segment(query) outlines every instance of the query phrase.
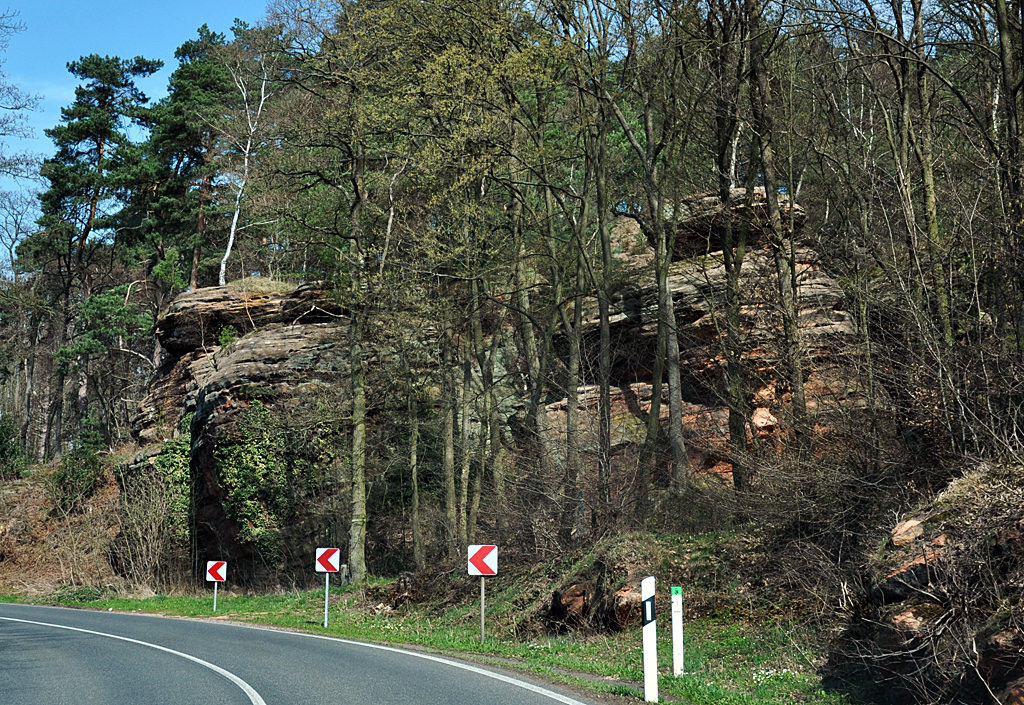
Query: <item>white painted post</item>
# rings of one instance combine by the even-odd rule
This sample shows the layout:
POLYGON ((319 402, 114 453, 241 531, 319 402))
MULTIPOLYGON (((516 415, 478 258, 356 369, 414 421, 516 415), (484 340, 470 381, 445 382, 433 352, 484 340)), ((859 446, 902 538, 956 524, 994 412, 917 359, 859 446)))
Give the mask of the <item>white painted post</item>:
POLYGON ((658 702, 658 664, 655 607, 655 579, 652 575, 641 580, 641 594, 643 614, 643 629, 642 633, 643 651, 644 689, 646 702, 658 702))
POLYGON ((323 624, 324 628, 328 628, 328 616, 329 594, 329 579, 330 573, 325 571, 325 591, 324 614, 324 622, 323 624))
POLYGON ((480 579, 480 638, 482 644, 485 640, 485 578, 481 574, 480 579))
POLYGON ((213 610, 214 614, 217 610, 217 604, 218 586, 218 582, 215 581, 214 584, 213 610))
POLYGON ((672 613, 672 636, 673 658, 673 675, 677 677, 684 674, 684 635, 683 612, 683 601, 681 587, 672 586, 671 591, 672 613))

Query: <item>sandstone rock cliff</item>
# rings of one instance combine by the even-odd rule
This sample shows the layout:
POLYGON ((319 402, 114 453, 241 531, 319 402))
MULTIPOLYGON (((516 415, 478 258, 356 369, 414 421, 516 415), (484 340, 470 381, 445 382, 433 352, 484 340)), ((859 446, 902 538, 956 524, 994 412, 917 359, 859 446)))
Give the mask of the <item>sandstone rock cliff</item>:
MULTIPOLYGON (((142 443, 153 444, 171 436, 182 419, 192 413, 192 465, 197 536, 202 549, 226 558, 249 556, 250 549, 241 537, 247 528, 231 521, 224 510, 226 489, 217 469, 217 448, 239 442, 238 423, 253 400, 259 400, 283 419, 310 405, 320 389, 331 388, 340 406, 348 371, 348 321, 343 310, 315 283, 292 288, 265 284, 204 289, 178 296, 157 326, 157 336, 169 356, 153 378, 149 394, 135 418, 134 431, 142 443)), ((678 321, 684 372, 685 425, 691 468, 729 478, 727 412, 724 400, 724 362, 721 333, 726 281, 721 252, 710 251, 723 215, 715 196, 700 196, 680 203, 676 255, 669 280, 678 321), (694 246, 697 233, 703 249, 694 246)), ((650 249, 636 224, 624 219, 614 228, 620 281, 612 309, 613 466, 633 466, 651 403, 651 372, 657 336, 656 286, 651 269, 650 249)), ((857 345, 854 318, 845 310, 842 290, 822 268, 812 248, 797 245, 799 312, 810 410, 860 404, 860 385, 848 361, 857 345)), ((741 292, 745 361, 752 413, 750 440, 777 438, 788 426, 788 395, 781 383, 780 324, 773 259, 768 250, 752 247, 744 264, 741 292)), ((506 380, 499 393, 499 414, 506 426, 520 425, 525 407, 514 342, 498 352, 496 378, 506 380)), ((580 388, 582 453, 595 453, 598 445, 597 387, 580 388)), ((546 406, 545 445, 556 464, 564 450, 565 399, 546 406)), ((596 299, 584 301, 584 369, 597 370, 598 328, 596 299)), ((788 221, 796 225, 792 237, 798 238, 804 212, 786 203, 788 221)), ((755 234, 763 217, 763 191, 754 198, 755 234)), ((731 218, 743 218, 747 204, 737 192, 731 218)), ((667 423, 668 405, 662 405, 662 423, 667 423)), ((764 241, 756 235, 751 246, 764 241)))
MULTIPOLYGON (((684 380, 684 422, 691 468, 730 478, 731 464, 725 459, 728 443, 728 410, 725 401, 725 363, 723 341, 726 276, 718 233, 723 211, 717 195, 702 195, 682 201, 669 280, 678 325, 684 380)), ((643 439, 645 418, 651 405, 651 368, 657 342, 657 295, 652 256, 638 224, 621 217, 612 234, 623 271, 611 308, 613 464, 633 466, 638 442, 643 439)), ((808 409, 819 418, 818 430, 828 431, 828 411, 857 409, 865 404, 863 382, 856 370, 858 344, 856 319, 847 309, 842 287, 824 270, 814 249, 800 243, 801 229, 806 219, 802 207, 792 207, 798 282, 798 309, 808 409)), ((789 392, 784 390, 780 333, 782 326, 773 257, 766 248, 762 230, 766 218, 763 189, 757 190, 754 201, 754 226, 741 277, 741 322, 752 423, 749 440, 754 442, 753 432, 766 439, 789 427, 789 392)), ((586 386, 579 389, 579 396, 584 452, 598 453, 598 386, 586 386)), ((599 325, 597 301, 593 297, 584 303, 584 368, 598 369, 599 325)), ((553 438, 565 435, 566 399, 547 405, 548 432, 553 438)), ((735 189, 732 216, 737 222, 747 214, 743 189, 735 189)), ((663 387, 662 423, 668 423, 667 388, 663 387)), ((791 211, 787 199, 783 201, 785 221, 789 224, 791 211)))
POLYGON ((194 490, 195 539, 201 553, 238 563, 242 572, 251 568, 253 546, 239 537, 243 527, 227 516, 223 500, 230 489, 219 475, 215 453, 219 444, 238 443, 238 423, 254 399, 266 404, 278 418, 285 419, 313 403, 325 388, 336 394, 348 372, 348 319, 316 283, 267 291, 264 283, 257 292, 242 285, 202 289, 179 296, 159 323, 156 331, 168 357, 151 380, 149 395, 144 399, 134 420, 133 431, 140 442, 151 447, 175 434, 179 423, 191 413, 191 466, 194 490))

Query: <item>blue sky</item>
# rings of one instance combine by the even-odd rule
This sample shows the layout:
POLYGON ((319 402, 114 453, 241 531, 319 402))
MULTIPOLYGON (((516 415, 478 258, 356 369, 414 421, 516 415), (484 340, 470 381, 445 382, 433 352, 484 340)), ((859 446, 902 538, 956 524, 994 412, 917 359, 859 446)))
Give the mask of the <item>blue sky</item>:
POLYGON ((120 0, 13 0, 6 10, 18 13, 18 18, 27 28, 11 38, 4 60, 4 70, 10 81, 27 92, 41 96, 39 109, 28 116, 36 134, 33 140, 8 140, 9 151, 29 151, 49 157, 54 147, 42 131, 60 120, 60 109, 73 101, 76 79, 67 72, 66 64, 88 54, 119 56, 123 58, 138 56, 164 61, 164 69, 139 84, 150 99, 165 96, 168 79, 176 64, 173 54, 176 48, 196 35, 196 30, 205 22, 213 31, 228 33, 236 17, 254 25, 265 15, 265 0, 175 0, 139 0, 135 2, 120 0))

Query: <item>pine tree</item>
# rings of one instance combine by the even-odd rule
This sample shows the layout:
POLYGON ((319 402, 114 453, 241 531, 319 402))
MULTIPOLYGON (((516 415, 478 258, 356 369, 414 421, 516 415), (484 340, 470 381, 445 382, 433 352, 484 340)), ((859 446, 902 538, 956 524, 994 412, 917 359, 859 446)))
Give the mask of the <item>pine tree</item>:
POLYGON ((146 125, 146 97, 135 84, 136 79, 149 76, 160 68, 161 62, 138 57, 129 60, 93 54, 68 64, 69 71, 81 81, 74 103, 62 110, 62 123, 46 132, 56 144, 57 154, 44 162, 41 172, 50 186, 40 197, 42 231, 27 240, 19 250, 19 259, 40 269, 51 268, 54 261, 63 281, 56 304, 60 333, 55 344, 61 355, 54 395, 44 447, 61 448, 64 386, 68 373, 78 377, 77 409, 79 423, 88 418, 90 391, 88 362, 95 350, 81 344, 91 324, 88 314, 90 296, 103 292, 105 281, 97 282, 99 254, 113 255, 115 248, 114 216, 120 210, 121 196, 128 184, 138 179, 139 153, 126 132, 132 123, 146 125))
POLYGON ((109 218, 117 209, 116 193, 126 175, 126 161, 122 149, 132 146, 126 132, 130 122, 144 120, 147 97, 135 86, 135 79, 151 75, 162 66, 161 62, 138 57, 129 60, 92 54, 68 65, 69 71, 84 83, 77 88, 75 102, 62 110, 62 124, 45 131, 57 146, 57 155, 44 161, 42 174, 51 186, 40 196, 42 213, 39 223, 51 234, 68 235, 73 243, 75 267, 84 299, 93 292, 93 274, 90 268, 90 236, 108 234, 109 218))

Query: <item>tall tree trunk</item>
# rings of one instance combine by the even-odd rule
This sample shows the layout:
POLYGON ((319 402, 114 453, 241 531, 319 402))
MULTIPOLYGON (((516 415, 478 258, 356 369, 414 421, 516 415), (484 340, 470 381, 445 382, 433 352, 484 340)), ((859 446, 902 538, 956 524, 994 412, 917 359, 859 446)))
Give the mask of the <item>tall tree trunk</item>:
MULTIPOLYGON (((558 514, 559 532, 558 541, 567 542, 571 520, 567 523, 567 516, 571 516, 571 510, 566 507, 575 500, 574 480, 578 457, 578 403, 579 331, 572 326, 563 299, 563 281, 556 229, 555 198, 548 184, 547 167, 543 166, 546 231, 546 242, 551 264, 550 271, 555 309, 569 344, 569 355, 567 375, 564 382, 566 397, 565 463, 558 487, 553 488, 556 502, 555 510, 558 514)), ((550 331, 545 346, 549 350, 550 331)))
POLYGON ((353 309, 350 333, 350 363, 353 400, 352 404, 351 515, 349 538, 349 568, 352 581, 358 584, 363 582, 366 576, 365 547, 367 516, 366 493, 366 457, 365 452, 366 424, 366 395, 364 362, 362 342, 363 313, 357 307, 353 309))
POLYGON ((761 171, 765 190, 769 222, 768 238, 773 254, 783 319, 783 332, 795 431, 799 448, 804 447, 808 434, 807 413, 802 366, 803 362, 798 323, 797 296, 797 276, 792 242, 786 244, 780 209, 774 158, 774 126, 771 112, 773 105, 761 39, 760 6, 758 0, 748 0, 750 29, 750 46, 749 53, 754 84, 751 101, 756 137, 760 150, 761 171))
POLYGON ((27 453, 29 449, 29 442, 32 425, 32 417, 35 412, 36 385, 35 374, 37 351, 40 341, 40 315, 34 312, 31 318, 32 323, 30 327, 29 346, 24 363, 25 367, 26 384, 24 389, 23 416, 20 431, 20 445, 27 453))
POLYGON ((1004 179, 1011 198, 1011 212, 1018 221, 1021 213, 1013 209, 1020 207, 1018 200, 1021 190, 1020 176, 1022 167, 1020 162, 1021 142, 1017 97, 1020 91, 1018 75, 1014 59, 1015 49, 1007 0, 994 0, 994 13, 999 47, 1000 81, 1006 136, 1004 143, 1005 157, 1000 160, 1004 171, 1004 179))
POLYGON ((583 467, 580 460, 579 413, 580 362, 581 354, 580 332, 582 325, 582 285, 585 274, 584 259, 579 230, 585 229, 587 220, 586 207, 584 205, 582 222, 574 237, 577 254, 577 267, 574 285, 573 316, 571 322, 563 309, 563 327, 569 340, 569 357, 567 363, 566 394, 566 459, 562 498, 563 506, 560 538, 563 544, 569 544, 575 535, 577 540, 582 538, 585 516, 585 506, 583 492, 583 467))
POLYGON ((484 474, 487 463, 489 432, 485 425, 488 415, 487 408, 489 404, 488 395, 484 394, 484 413, 481 423, 481 430, 478 436, 478 447, 477 451, 478 465, 478 470, 473 476, 471 497, 469 507, 467 534, 467 545, 476 543, 476 535, 479 524, 479 516, 483 487, 484 474))
POLYGON ((350 267, 352 306, 350 333, 350 368, 352 395, 351 519, 349 537, 349 568, 352 581, 358 584, 364 582, 366 575, 365 550, 367 515, 366 492, 366 401, 365 360, 363 352, 363 339, 366 313, 362 278, 365 265, 360 239, 362 208, 367 196, 363 182, 364 156, 361 152, 356 158, 352 174, 353 202, 350 213, 351 257, 350 267))
POLYGON ((458 512, 455 475, 454 410, 455 386, 451 374, 453 341, 451 330, 446 330, 444 334, 442 356, 442 374, 445 393, 442 403, 442 462, 445 492, 446 540, 449 555, 454 558, 458 556, 458 512))
MULTIPOLYGON (((481 475, 486 467, 490 467, 494 494, 494 503, 499 542, 506 534, 507 526, 504 509, 506 505, 505 474, 503 447, 501 437, 501 424, 494 379, 494 369, 508 310, 503 308, 490 342, 490 350, 485 359, 481 361, 482 375, 486 406, 487 439, 485 457, 481 464, 481 475)), ((478 327, 478 351, 483 348, 482 331, 478 327)))
MULTIPOLYGON (((422 570, 425 566, 424 550, 420 514, 420 505, 418 471, 418 447, 419 435, 418 406, 414 393, 410 386, 408 401, 408 411, 410 442, 409 459, 411 476, 412 504, 411 517, 414 560, 417 571, 422 570)), ((411 378, 407 372, 407 378, 411 378)))
MULTIPOLYGON (((536 334, 530 295, 534 277, 527 269, 525 238, 523 231, 523 203, 517 198, 513 206, 513 229, 516 240, 516 255, 514 270, 520 337, 527 370, 526 380, 529 404, 526 416, 528 432, 532 434, 531 442, 538 471, 542 474, 546 464, 545 415, 542 403, 543 395, 544 364, 536 334)), ((508 531, 507 511, 498 511, 499 536, 506 536, 508 531)))
MULTIPOLYGON (((728 422, 734 486, 738 492, 745 492, 750 485, 750 474, 746 461, 746 433, 748 416, 746 390, 742 375, 743 338, 740 303, 740 280, 746 248, 747 229, 734 230, 732 216, 732 146, 739 124, 738 112, 739 76, 743 74, 742 57, 736 46, 736 37, 742 34, 734 2, 719 2, 718 9, 721 31, 718 35, 709 16, 709 36, 717 36, 719 43, 714 73, 720 85, 716 101, 716 135, 718 190, 723 215, 721 232, 726 283, 725 339, 726 377, 729 414, 728 422)), ((752 173, 747 180, 752 182, 752 173)))
POLYGON ((917 66, 918 96, 921 114, 921 123, 915 143, 917 156, 922 170, 925 226, 929 261, 932 278, 932 292, 940 331, 947 346, 954 344, 948 292, 946 287, 943 260, 944 252, 939 226, 934 169, 934 148, 933 144, 931 96, 929 87, 922 0, 912 0, 914 19, 914 38, 917 66))
POLYGON ((463 376, 460 409, 461 430, 460 434, 461 464, 458 505, 458 532, 460 547, 468 545, 467 517, 471 464, 473 453, 471 448, 470 431, 472 383, 472 363, 468 340, 464 343, 463 356, 463 376))
MULTIPOLYGON (((611 358, 610 303, 612 292, 613 265, 609 221, 611 209, 607 193, 607 141, 608 119, 604 108, 598 108, 597 155, 595 170, 597 216, 602 259, 601 280, 598 287, 599 322, 599 463, 597 501, 599 511, 604 511, 609 501, 611 450, 611 358)), ((647 474, 642 472, 637 480, 646 482, 647 474)))
POLYGON ((673 488, 677 493, 688 483, 690 467, 682 429, 681 361, 676 317, 668 278, 672 249, 668 241, 669 235, 665 226, 665 205, 663 201, 657 147, 659 140, 654 131, 653 107, 649 96, 645 96, 644 143, 640 142, 631 124, 611 95, 605 92, 606 102, 615 115, 635 154, 644 168, 643 186, 645 203, 649 219, 648 226, 654 235, 659 318, 665 327, 658 326, 665 342, 665 365, 668 375, 669 409, 669 427, 667 432, 673 463, 673 488))
MULTIPOLYGON (((669 402, 669 423, 668 436, 673 462, 672 488, 678 493, 688 484, 690 472, 688 455, 683 436, 682 422, 681 365, 678 331, 673 301, 668 279, 669 265, 671 261, 671 250, 668 245, 666 230, 662 222, 658 236, 658 257, 663 258, 664 265, 659 269, 658 279, 659 307, 660 316, 664 320, 665 362, 668 374, 669 402)), ((660 208, 656 213, 661 214, 660 208)))
POLYGON ((635 521, 641 528, 645 525, 649 509, 649 491, 652 478, 657 469, 658 458, 657 452, 661 431, 661 412, 666 341, 665 324, 659 317, 658 321, 652 375, 650 404, 647 418, 644 441, 639 454, 637 486, 637 507, 635 513, 635 521))

